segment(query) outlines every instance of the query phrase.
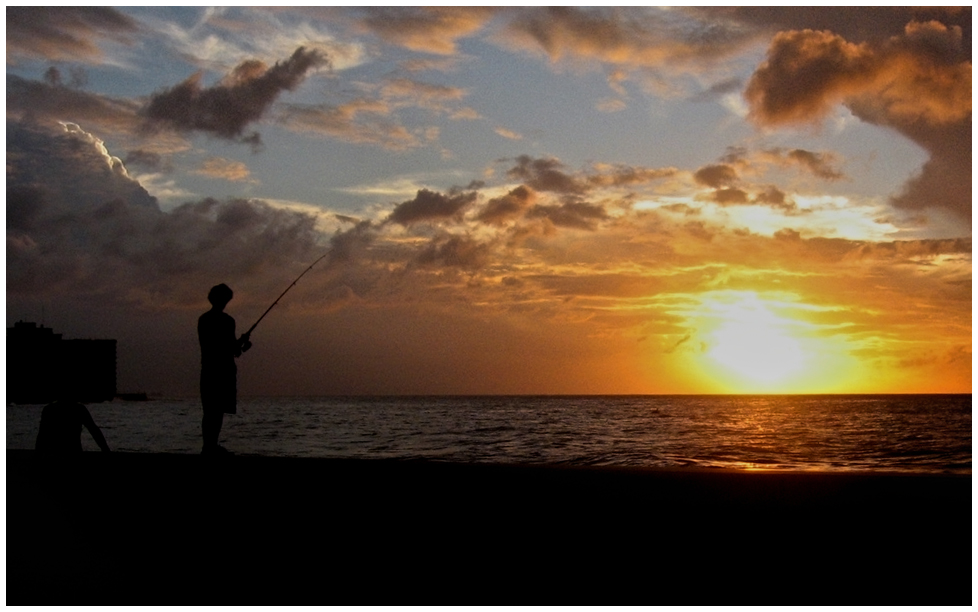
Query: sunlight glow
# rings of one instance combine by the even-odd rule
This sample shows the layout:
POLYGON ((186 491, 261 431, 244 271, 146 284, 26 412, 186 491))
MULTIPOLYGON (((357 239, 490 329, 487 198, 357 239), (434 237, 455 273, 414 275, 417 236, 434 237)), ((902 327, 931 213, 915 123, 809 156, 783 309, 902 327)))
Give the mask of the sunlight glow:
POLYGON ((707 352, 708 356, 721 365, 752 381, 767 383, 777 382, 801 371, 805 364, 805 358, 799 343, 788 335, 787 323, 762 306, 733 305, 727 315, 727 319, 712 335, 712 345, 707 352))
POLYGON ((759 295, 750 291, 718 291, 700 295, 700 305, 687 314, 689 324, 695 328, 695 340, 689 343, 693 366, 719 391, 748 393, 782 393, 827 392, 850 383, 862 369, 849 353, 849 347, 844 339, 828 333, 828 327, 805 320, 807 316, 825 309, 794 301, 788 296, 759 295))

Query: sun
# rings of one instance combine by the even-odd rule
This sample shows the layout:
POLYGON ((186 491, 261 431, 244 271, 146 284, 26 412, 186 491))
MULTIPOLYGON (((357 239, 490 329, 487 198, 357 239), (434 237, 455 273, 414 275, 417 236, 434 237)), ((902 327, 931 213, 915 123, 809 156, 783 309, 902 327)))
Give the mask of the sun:
POLYGON ((691 349, 693 366, 710 388, 739 393, 780 393, 823 392, 836 388, 849 378, 847 371, 852 371, 852 363, 845 350, 826 337, 825 330, 805 318, 819 309, 787 295, 760 295, 751 291, 719 291, 700 295, 698 306, 686 315, 688 324, 695 329, 695 348, 691 349))
POLYGON ((791 336, 791 322, 776 315, 761 303, 743 302, 727 306, 724 318, 717 329, 712 332, 707 341, 706 355, 717 364, 749 382, 766 385, 779 383, 804 371, 806 363, 806 358, 800 342, 791 336))

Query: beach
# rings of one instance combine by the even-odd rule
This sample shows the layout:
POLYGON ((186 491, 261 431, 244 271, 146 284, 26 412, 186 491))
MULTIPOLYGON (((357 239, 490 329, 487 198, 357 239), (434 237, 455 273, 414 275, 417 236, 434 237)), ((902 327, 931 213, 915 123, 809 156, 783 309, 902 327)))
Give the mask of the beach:
POLYGON ((242 456, 213 460, 192 454, 86 453, 67 459, 48 459, 26 450, 7 450, 7 603, 13 605, 261 605, 284 604, 366 605, 591 604, 682 605, 971 605, 971 478, 967 475, 571 467, 242 456))

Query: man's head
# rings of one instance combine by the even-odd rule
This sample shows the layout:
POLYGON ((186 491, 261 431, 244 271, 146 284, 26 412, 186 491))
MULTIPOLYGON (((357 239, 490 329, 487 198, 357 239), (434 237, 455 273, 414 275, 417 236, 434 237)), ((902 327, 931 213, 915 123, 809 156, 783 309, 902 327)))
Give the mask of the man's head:
POLYGON ((213 287, 208 294, 208 300, 217 309, 222 310, 233 297, 233 292, 227 285, 222 283, 213 287))

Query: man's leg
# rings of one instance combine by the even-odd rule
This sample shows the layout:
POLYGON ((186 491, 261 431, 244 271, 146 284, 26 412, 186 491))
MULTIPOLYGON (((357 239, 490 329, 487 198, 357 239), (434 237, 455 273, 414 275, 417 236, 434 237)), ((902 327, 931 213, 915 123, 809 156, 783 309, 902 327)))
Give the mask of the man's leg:
POLYGON ((202 430, 204 451, 216 449, 219 445, 218 442, 223 423, 224 415, 223 411, 205 411, 202 420, 202 430))

